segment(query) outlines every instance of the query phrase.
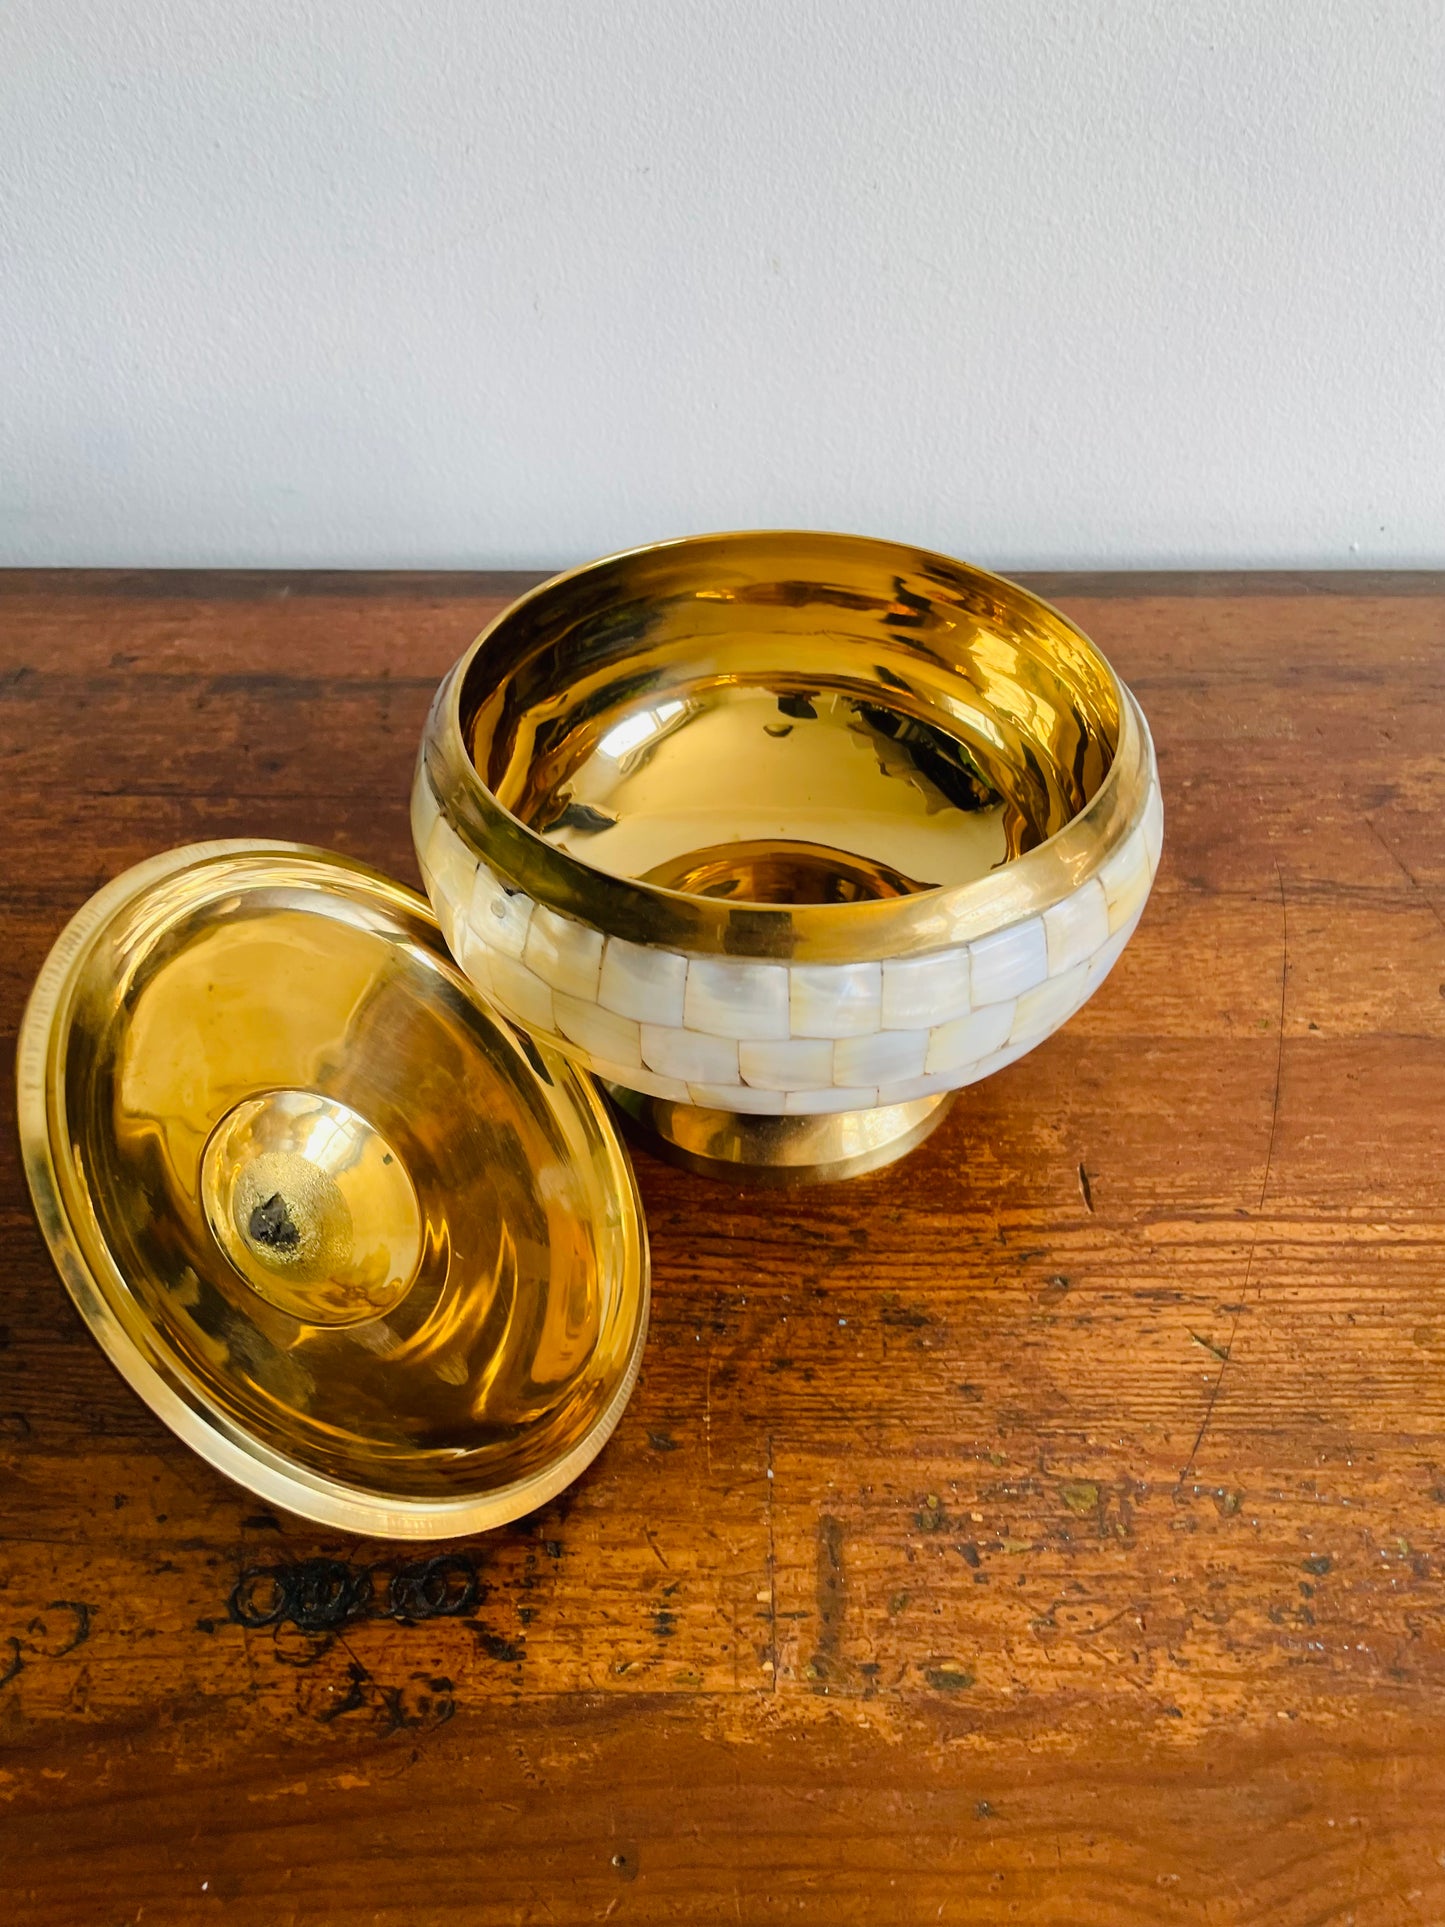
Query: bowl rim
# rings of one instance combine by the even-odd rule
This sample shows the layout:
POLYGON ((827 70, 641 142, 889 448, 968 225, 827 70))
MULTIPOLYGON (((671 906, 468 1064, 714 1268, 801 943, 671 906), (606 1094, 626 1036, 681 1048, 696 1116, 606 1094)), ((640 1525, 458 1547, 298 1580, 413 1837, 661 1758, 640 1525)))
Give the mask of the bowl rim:
POLYGON ((1008 578, 928 549, 880 538, 821 530, 756 529, 683 536, 624 549, 550 576, 498 611, 448 672, 437 690, 422 739, 416 778, 474 855, 510 889, 603 933, 654 948, 748 959, 842 962, 894 959, 963 943, 1040 914, 1075 893, 1143 819, 1156 770, 1148 725, 1136 699, 1089 636, 1052 604, 1008 578), (563 588, 645 557, 760 543, 796 542, 868 551, 911 569, 948 570, 968 587, 1013 603, 1089 657, 1114 691, 1120 720, 1110 767, 1086 805, 1049 838, 984 877, 899 897, 844 904, 769 905, 702 897, 602 871, 544 838, 501 804, 472 761, 461 726, 461 694, 473 663, 498 632, 563 588))
POLYGON ((430 941, 438 962, 494 1024, 503 1021, 473 990, 450 956, 426 899, 390 877, 335 851, 276 839, 214 839, 168 850, 122 871, 82 904, 56 939, 31 990, 20 1026, 16 1056, 17 1121, 24 1169, 38 1222, 57 1272, 91 1334, 127 1383, 174 1434, 234 1483, 287 1511, 327 1527, 400 1541, 452 1538, 500 1526, 533 1511, 571 1484, 601 1452, 619 1422, 639 1375, 650 1319, 650 1259, 645 1217, 631 1162, 593 1080, 543 1040, 533 1042, 555 1077, 599 1125, 609 1157, 608 1189, 631 1236, 621 1289, 635 1300, 634 1328, 614 1388, 586 1431, 561 1456, 527 1476, 484 1492, 440 1498, 384 1493, 324 1474, 277 1450, 229 1414, 175 1368, 165 1346, 143 1347, 115 1307, 128 1286, 102 1233, 76 1220, 66 1175, 75 1162, 66 1116, 64 1051, 75 994, 88 961, 119 913, 180 872, 267 856, 340 877, 377 907, 403 916, 430 941))

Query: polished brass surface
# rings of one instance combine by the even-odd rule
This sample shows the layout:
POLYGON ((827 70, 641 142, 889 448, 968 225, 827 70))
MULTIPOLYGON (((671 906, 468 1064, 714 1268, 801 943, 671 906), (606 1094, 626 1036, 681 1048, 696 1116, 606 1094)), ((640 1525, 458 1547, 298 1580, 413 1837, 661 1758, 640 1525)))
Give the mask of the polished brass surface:
POLYGON ((645 1236, 630 1167, 593 1084, 562 1055, 525 1041, 485 1010, 446 953, 428 909, 412 892, 340 858, 283 844, 209 844, 160 856, 111 883, 81 911, 53 950, 25 1013, 18 1067, 22 1145, 40 1220, 70 1293, 113 1360, 165 1421, 229 1475, 298 1513, 360 1531, 405 1537, 472 1531, 520 1515, 560 1489, 601 1449, 632 1388, 645 1332, 648 1294, 645 1236))
POLYGON ((905 1103, 856 1112, 790 1116, 742 1114, 660 1099, 610 1084, 606 1087, 630 1135, 651 1152, 706 1177, 773 1185, 828 1182, 859 1176, 896 1160, 918 1146, 942 1121, 957 1096, 951 1091, 905 1103))
POLYGON ((803 531, 693 537, 605 559, 543 585, 495 619, 441 687, 428 727, 423 766, 444 813, 509 885, 591 926, 636 942, 702 953, 826 962, 897 957, 968 939, 1040 910, 1075 888, 1138 810, 1147 746, 1133 703, 1095 647, 1061 614, 1013 583, 943 557, 872 539, 803 531))
POLYGON ((422 1253, 424 1224, 421 1206, 405 1163, 372 1125, 348 1106, 309 1091, 281 1090, 240 1101, 212 1131, 201 1160, 201 1197, 210 1229, 240 1275, 265 1299, 307 1325, 359 1324, 394 1309, 414 1281, 422 1253))
POLYGON ((644 872, 641 880, 684 893, 743 902, 794 902, 847 903, 915 893, 924 886, 884 861, 795 838, 772 837, 753 841, 740 839, 688 849, 644 872))
POLYGON ((783 861, 758 863, 726 894, 742 902, 821 903, 840 901, 831 876, 879 867, 917 891, 974 879, 1032 846, 1073 813, 1069 768, 1039 765, 1044 780, 980 730, 978 715, 936 721, 921 676, 904 692, 907 651, 858 638, 860 662, 823 664, 806 674, 809 639, 758 637, 747 623, 725 640, 686 633, 669 648, 659 639, 648 708, 639 711, 634 666, 626 663, 602 689, 574 684, 561 711, 540 690, 530 710, 507 683, 479 711, 472 729, 473 757, 500 801, 549 842, 611 875, 654 880, 685 891, 700 856, 736 845, 783 861), (810 860, 790 867, 787 860, 805 849, 810 860), (523 713, 508 717, 509 697, 523 713))

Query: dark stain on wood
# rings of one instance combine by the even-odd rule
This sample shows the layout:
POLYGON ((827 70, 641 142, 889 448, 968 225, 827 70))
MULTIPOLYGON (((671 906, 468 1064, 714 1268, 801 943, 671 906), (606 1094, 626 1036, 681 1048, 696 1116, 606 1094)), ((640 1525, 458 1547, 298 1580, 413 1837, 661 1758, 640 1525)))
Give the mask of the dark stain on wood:
POLYGON ((879 1308, 878 1316, 881 1324, 891 1327, 916 1330, 926 1328, 932 1322, 928 1313, 917 1306, 901 1304, 895 1301, 891 1302, 885 1299, 879 1308))
POLYGON ((816 1646, 807 1670, 818 1692, 826 1692, 841 1681, 844 1675, 840 1652, 847 1602, 844 1557, 844 1527, 838 1518, 825 1514, 819 1518, 816 1535, 816 1595, 817 1623, 816 1646))
POLYGON ((522 1641, 505 1637, 479 1621, 474 1619, 463 1622, 472 1633, 478 1644, 491 1660, 507 1665, 520 1664, 525 1656, 525 1647, 522 1641))
POLYGON ((678 1620, 677 1615, 670 1602, 679 1591, 680 1581, 675 1581, 662 1588, 659 1597, 659 1604, 652 1609, 651 1622, 654 1634, 661 1642, 670 1639, 676 1631, 678 1620))

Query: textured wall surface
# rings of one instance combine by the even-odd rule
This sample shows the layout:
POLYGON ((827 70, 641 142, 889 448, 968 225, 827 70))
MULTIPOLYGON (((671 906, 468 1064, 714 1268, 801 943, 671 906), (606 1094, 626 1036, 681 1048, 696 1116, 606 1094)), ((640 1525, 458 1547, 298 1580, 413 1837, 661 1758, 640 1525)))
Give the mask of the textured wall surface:
POLYGON ((1445 8, 1435 0, 1316 0, 965 4, 963 0, 503 0, 409 6, 393 0, 8 0, 0 25, 0 561, 535 565, 701 528, 795 523, 915 538, 993 564, 1445 563, 1445 8))

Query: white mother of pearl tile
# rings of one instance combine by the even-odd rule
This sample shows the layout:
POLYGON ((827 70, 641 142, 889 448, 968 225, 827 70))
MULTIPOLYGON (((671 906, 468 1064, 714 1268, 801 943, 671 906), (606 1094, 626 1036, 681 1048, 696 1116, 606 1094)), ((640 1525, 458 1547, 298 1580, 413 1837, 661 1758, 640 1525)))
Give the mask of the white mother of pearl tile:
POLYGON ((522 958, 534 906, 532 900, 523 893, 510 893, 484 864, 478 869, 467 911, 468 920, 481 942, 514 958, 522 958))
POLYGON ((1132 919, 1113 932, 1107 943, 1100 948, 1089 961, 1089 969, 1092 981, 1097 985, 1108 973, 1118 960, 1137 927, 1142 907, 1135 910, 1132 919))
POLYGON ((1032 1051, 1039 1040, 1032 1039, 1010 1043, 969 1067, 966 1074, 960 1081, 960 1088, 981 1080, 1006 1068, 1032 1051))
POLYGON ((468 850, 443 816, 437 815, 429 830, 423 855, 435 889, 453 905, 464 904, 469 900, 479 860, 468 850))
POLYGON ((1096 981, 1090 974, 1088 957, 1025 993, 1016 1000, 1014 1018, 1009 1035, 1010 1044, 1028 1037, 1035 1043, 1040 1042, 1079 1008, 1096 981))
POLYGON ((1142 904, 1152 882, 1153 871, 1141 823, 1101 864, 1098 877, 1109 905, 1111 928, 1116 928, 1142 904))
POLYGON ((599 932, 540 905, 533 912, 524 950, 524 960, 528 967, 553 988, 575 998, 596 1002, 604 938, 599 932))
POLYGON ((888 1029, 904 1029, 933 1025, 964 1015, 972 1005, 968 946, 961 945, 944 951, 885 962, 882 967, 882 1025, 888 1029))
POLYGON ((1148 857, 1141 820, 1130 832, 1100 863, 1097 875, 1110 902, 1123 890, 1132 887, 1132 880, 1139 871, 1148 872, 1148 857))
POLYGON ((464 973, 481 994, 488 997, 491 993, 491 966, 493 953, 476 936, 468 922, 459 920, 454 937, 447 932, 445 921, 439 917, 448 944, 464 973))
POLYGON ((909 1102, 930 1096, 939 1095, 958 1087, 958 1074, 953 1071, 925 1075, 879 1088, 878 1103, 882 1106, 909 1102))
POLYGON ((1156 780, 1151 788, 1145 809, 1142 827, 1151 870, 1157 870, 1162 852, 1163 820, 1162 794, 1156 780))
POLYGON ((425 864, 425 850, 431 831, 432 824, 439 812, 427 784, 420 781, 414 781, 409 800, 409 818, 413 841, 419 863, 425 864))
POLYGON ((594 1057, 635 1070, 641 1067, 640 1025, 634 1020, 622 1017, 595 1004, 559 993, 554 996, 556 1027, 564 1037, 594 1057))
POLYGON ((616 937, 608 939, 603 955, 598 996, 602 1004, 619 1015, 661 1025, 683 1026, 687 959, 672 952, 644 947, 616 937))
POLYGON ((902 1103, 952 1090, 961 1090, 1003 1068, 1025 1055, 1042 1040, 1033 1039, 1011 1044, 946 1072, 926 1073, 923 1077, 895 1085, 880 1088, 878 1099, 879 1104, 902 1103))
POLYGON ((986 1056, 1006 1043, 1013 1023, 1014 999, 976 1010, 969 1015, 935 1027, 930 1034, 930 1041, 922 1071, 926 1074, 962 1067, 986 1056))
POLYGON ((739 1060, 741 1075, 745 1083, 759 1087, 789 1090, 826 1088, 832 1085, 834 1047, 831 1040, 792 1039, 779 1041, 745 1041, 739 1044, 739 1060))
POLYGON ((1048 976, 1047 942, 1041 918, 1034 917, 973 941, 970 946, 970 971, 972 1002, 977 1007, 1014 998, 1048 976))
MULTIPOLYGON (((689 1029, 731 1039, 785 1039, 789 1034, 789 972, 787 966, 693 958, 689 961, 683 1014, 689 1029)), ((714 1081, 703 1076, 691 1081, 714 1081)))
POLYGON ((1135 926, 1154 880, 1147 863, 1142 863, 1110 902, 1110 933, 1135 926))
POLYGON ((874 1108, 878 1100, 877 1088, 835 1088, 828 1090, 787 1092, 785 1099, 785 1114, 821 1114, 874 1108))
POLYGON ((767 1115, 782 1115, 785 1107, 785 1094, 781 1091, 760 1089, 744 1086, 718 1085, 689 1085, 691 1102, 704 1107, 739 1113, 767 1115))
POLYGON ((1049 976, 1056 977, 1070 970, 1089 956, 1108 939, 1109 931, 1108 904, 1102 884, 1094 877, 1082 884, 1067 897, 1043 913, 1049 976))
POLYGON ((684 1104, 692 1102, 689 1087, 683 1080, 669 1078, 644 1067, 616 1066, 594 1059, 590 1065, 593 1075, 607 1082, 614 1083, 624 1088, 669 1101, 684 1104))
POLYGON ((644 1023, 641 1027, 641 1050, 645 1066, 663 1075, 690 1084, 739 1084, 738 1045, 736 1041, 693 1030, 656 1026, 644 1023))
POLYGON ((834 1045, 834 1082, 843 1087, 890 1084, 923 1075, 931 1034, 926 1030, 877 1032, 869 1036, 841 1039, 834 1045))
POLYGON ((790 983, 789 1025, 793 1038, 826 1039, 850 1037, 879 1031, 881 1020, 882 968, 878 961, 844 965, 793 965, 788 972, 790 983))
POLYGON ((522 963, 498 953, 492 953, 489 966, 490 982, 489 993, 505 1013, 526 1029, 552 1032, 556 1030, 553 990, 522 963))
POLYGON ((437 887, 423 868, 423 882, 446 947, 455 959, 460 963, 468 928, 455 906, 437 887))

